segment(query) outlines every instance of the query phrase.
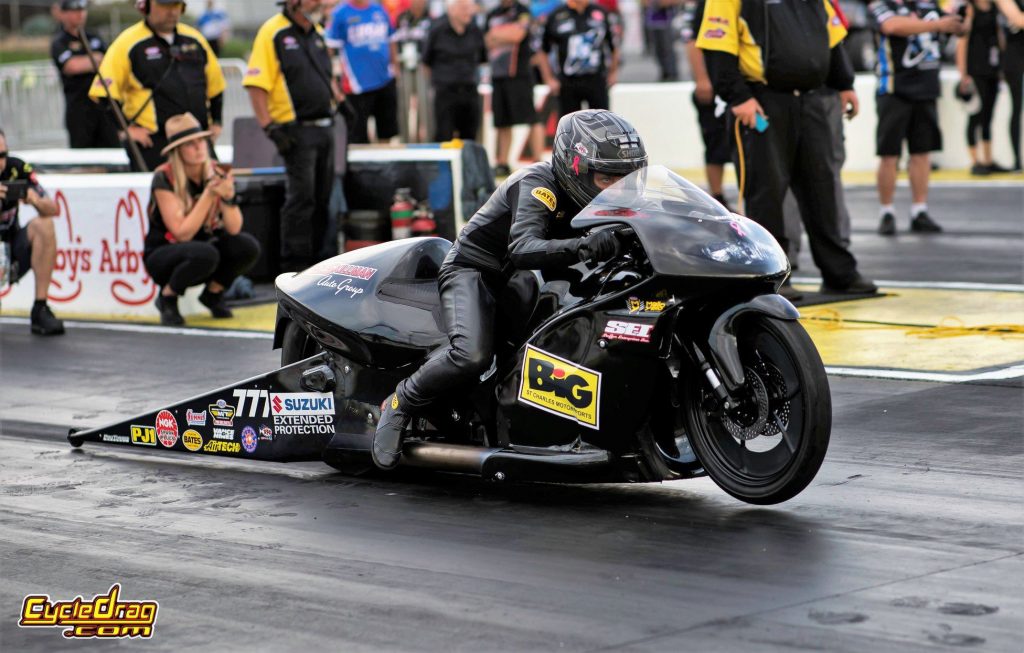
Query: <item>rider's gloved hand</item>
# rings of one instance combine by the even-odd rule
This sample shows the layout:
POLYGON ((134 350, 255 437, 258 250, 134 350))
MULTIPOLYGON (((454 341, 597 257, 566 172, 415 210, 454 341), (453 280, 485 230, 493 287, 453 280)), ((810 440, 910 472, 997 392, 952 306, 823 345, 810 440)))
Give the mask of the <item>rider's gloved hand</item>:
POLYGON ((589 263, 594 263, 611 259, 617 256, 620 251, 620 242, 613 229, 606 229, 594 233, 581 239, 578 254, 580 260, 589 263))

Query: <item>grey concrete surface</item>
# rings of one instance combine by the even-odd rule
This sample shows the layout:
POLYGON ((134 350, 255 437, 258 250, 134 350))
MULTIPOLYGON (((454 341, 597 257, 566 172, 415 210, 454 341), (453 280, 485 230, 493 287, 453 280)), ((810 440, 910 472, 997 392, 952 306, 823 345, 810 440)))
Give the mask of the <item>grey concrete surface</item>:
MULTIPOLYGON (((501 485, 441 476, 346 477, 319 463, 284 465, 142 453, 94 445, 73 451, 64 440, 67 425, 95 425, 265 371, 277 365, 268 340, 73 329, 62 339, 35 339, 24 324, 0 324, 0 650, 325 651, 931 651, 942 650, 1018 652, 1024 625, 1024 541, 1021 516, 1024 415, 1023 383, 946 384, 831 378, 834 413, 832 444, 821 471, 808 490, 781 506, 754 508, 728 497, 707 479, 651 485, 501 485), (64 599, 101 593, 119 581, 125 598, 160 601, 155 637, 150 641, 67 642, 57 629, 24 630, 16 625, 23 597, 34 592, 64 599)), ((1012 213, 1024 190, 937 191, 935 216, 951 228, 946 235, 885 240, 873 235, 873 199, 853 190, 854 242, 867 273, 880 278, 1021 283, 1021 219, 1012 213)))

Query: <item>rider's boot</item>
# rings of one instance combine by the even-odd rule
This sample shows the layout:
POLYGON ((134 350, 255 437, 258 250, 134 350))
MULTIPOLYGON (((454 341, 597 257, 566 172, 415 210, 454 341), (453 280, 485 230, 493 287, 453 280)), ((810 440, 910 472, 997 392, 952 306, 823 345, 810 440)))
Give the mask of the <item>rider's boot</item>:
POLYGON ((403 439, 405 431, 412 419, 401 407, 397 393, 393 393, 382 403, 381 414, 373 440, 372 451, 373 462, 380 468, 386 470, 394 468, 400 460, 403 439))

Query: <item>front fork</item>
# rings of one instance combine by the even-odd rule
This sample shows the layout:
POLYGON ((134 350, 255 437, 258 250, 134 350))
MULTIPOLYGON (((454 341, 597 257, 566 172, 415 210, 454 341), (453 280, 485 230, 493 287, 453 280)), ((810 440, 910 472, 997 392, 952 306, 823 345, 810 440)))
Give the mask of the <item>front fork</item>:
POLYGON ((745 384, 745 375, 740 357, 734 328, 739 317, 750 314, 761 314, 781 320, 797 320, 800 312, 786 299, 777 293, 756 296, 750 301, 734 305, 721 313, 712 326, 707 338, 707 345, 710 356, 706 356, 700 345, 693 339, 680 337, 679 321, 683 310, 678 310, 674 313, 669 345, 663 353, 673 378, 678 379, 681 362, 680 351, 685 352, 707 382, 713 395, 725 411, 731 410, 738 405, 735 395, 745 384))

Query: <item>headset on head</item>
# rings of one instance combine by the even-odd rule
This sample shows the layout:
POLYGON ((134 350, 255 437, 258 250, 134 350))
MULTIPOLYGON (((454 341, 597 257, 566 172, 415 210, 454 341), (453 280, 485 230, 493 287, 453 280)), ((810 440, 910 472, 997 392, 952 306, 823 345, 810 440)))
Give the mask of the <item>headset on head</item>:
MULTIPOLYGON (((135 6, 137 10, 146 15, 149 15, 152 0, 135 0, 135 6)), ((187 9, 186 3, 182 2, 183 5, 186 5, 183 9, 183 14, 187 9)))

